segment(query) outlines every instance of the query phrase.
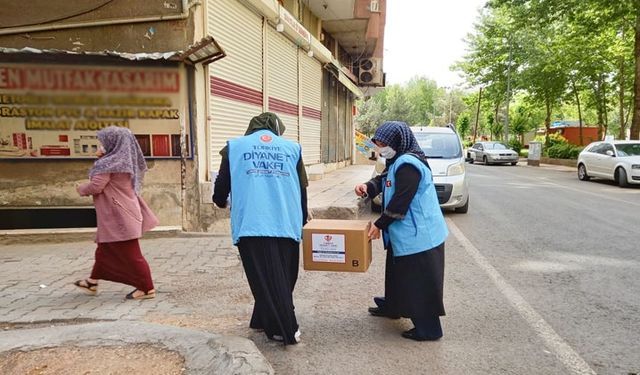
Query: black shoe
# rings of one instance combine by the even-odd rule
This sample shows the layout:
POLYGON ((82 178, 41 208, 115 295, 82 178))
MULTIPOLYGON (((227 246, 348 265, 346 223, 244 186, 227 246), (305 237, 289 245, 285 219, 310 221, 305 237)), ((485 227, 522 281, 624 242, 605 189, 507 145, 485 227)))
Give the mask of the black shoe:
POLYGON ((427 337, 420 336, 416 333, 416 329, 415 328, 402 332, 402 337, 416 341, 435 341, 439 340, 442 336, 438 337, 431 337, 425 336, 427 337))
POLYGON ((370 307, 369 309, 368 307, 368 312, 373 316, 382 317, 386 317, 390 319, 400 319, 400 316, 396 315, 391 315, 387 314, 384 310, 379 307, 370 307))

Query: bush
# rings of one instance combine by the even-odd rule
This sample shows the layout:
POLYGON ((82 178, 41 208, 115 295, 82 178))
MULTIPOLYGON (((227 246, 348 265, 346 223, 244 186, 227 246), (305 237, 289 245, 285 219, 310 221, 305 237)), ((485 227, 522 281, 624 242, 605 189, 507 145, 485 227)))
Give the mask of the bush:
POLYGON ((512 139, 508 142, 508 146, 519 154, 520 154, 520 152, 523 147, 522 143, 517 139, 512 139))
POLYGON ((463 142, 463 146, 464 148, 468 148, 472 146, 473 144, 473 142, 469 140, 464 140, 463 142))
MULTIPOLYGON (((557 144, 568 144, 568 142, 566 138, 564 138, 561 134, 557 133, 553 133, 549 135, 549 147, 553 147, 557 144)), ((545 136, 543 135, 539 135, 534 138, 534 141, 540 142, 545 145, 545 136)))
POLYGON ((550 158, 567 159, 577 159, 579 153, 582 151, 583 147, 582 147, 567 143, 557 143, 550 147, 546 149, 546 153, 550 158))

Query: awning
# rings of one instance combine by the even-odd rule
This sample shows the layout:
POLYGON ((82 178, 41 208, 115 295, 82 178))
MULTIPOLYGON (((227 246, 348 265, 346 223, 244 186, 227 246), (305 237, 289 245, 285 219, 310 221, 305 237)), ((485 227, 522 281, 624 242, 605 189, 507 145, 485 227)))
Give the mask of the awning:
POLYGON ((184 62, 190 64, 194 64, 202 62, 205 65, 226 56, 224 51, 212 36, 206 36, 196 43, 188 47, 186 51, 176 51, 145 53, 132 53, 112 51, 79 51, 55 49, 39 49, 28 47, 20 48, 22 49, 0 47, 0 55, 16 56, 21 54, 38 55, 45 55, 101 57, 106 57, 129 61, 165 61, 184 62))
POLYGON ((358 98, 363 98, 363 93, 358 87, 346 74, 342 72, 340 67, 336 64, 340 63, 331 62, 323 66, 336 77, 341 84, 342 84, 358 98))

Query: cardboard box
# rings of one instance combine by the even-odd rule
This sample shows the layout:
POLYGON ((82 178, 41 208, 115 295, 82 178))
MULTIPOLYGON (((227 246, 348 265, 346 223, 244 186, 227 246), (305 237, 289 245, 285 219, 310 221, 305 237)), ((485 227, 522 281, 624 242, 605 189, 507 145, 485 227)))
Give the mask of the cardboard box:
POLYGON ((313 219, 303 227, 303 261, 305 270, 348 272, 366 272, 372 260, 372 247, 371 242, 368 238, 368 232, 371 225, 370 221, 313 219))

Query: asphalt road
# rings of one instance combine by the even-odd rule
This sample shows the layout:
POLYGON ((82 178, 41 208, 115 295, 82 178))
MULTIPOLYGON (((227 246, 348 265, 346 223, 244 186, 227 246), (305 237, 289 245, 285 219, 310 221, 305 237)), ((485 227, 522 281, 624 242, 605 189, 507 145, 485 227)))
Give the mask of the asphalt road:
POLYGON ((446 262, 444 338, 437 342, 417 343, 400 337, 401 331, 412 327, 408 319, 391 320, 369 316, 366 311, 372 296, 381 294, 383 286, 384 253, 378 240, 374 247, 374 260, 368 273, 360 274, 302 271, 294 296, 302 333, 302 344, 284 350, 255 332, 251 338, 280 374, 625 374, 640 373, 640 352, 638 344, 640 329, 640 253, 636 238, 640 188, 621 189, 607 182, 578 182, 575 172, 521 166, 486 166, 468 165, 472 200, 468 214, 445 214, 451 232, 446 245, 446 262))

